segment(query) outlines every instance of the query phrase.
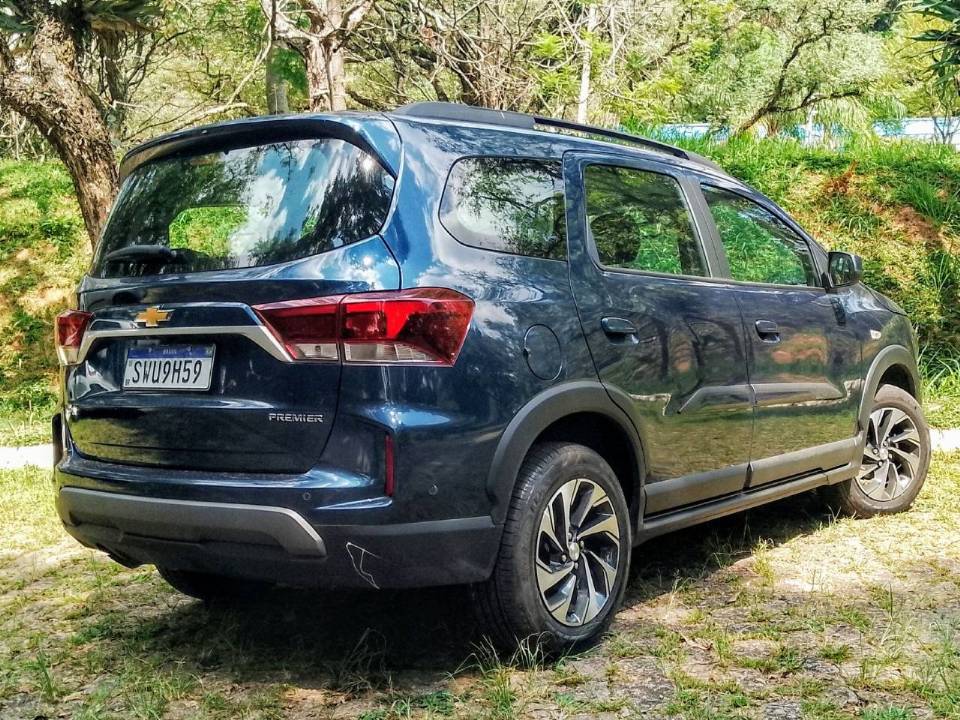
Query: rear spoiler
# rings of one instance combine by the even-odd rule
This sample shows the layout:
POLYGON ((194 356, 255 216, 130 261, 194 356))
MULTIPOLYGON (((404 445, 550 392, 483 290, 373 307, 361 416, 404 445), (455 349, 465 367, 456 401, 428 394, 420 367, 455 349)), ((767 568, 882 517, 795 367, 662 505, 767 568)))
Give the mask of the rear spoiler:
POLYGON ((377 158, 386 170, 396 179, 399 170, 401 147, 400 139, 392 123, 381 114, 343 113, 345 114, 267 116, 237 120, 186 129, 154 138, 130 150, 122 159, 119 172, 121 182, 138 167, 152 160, 182 152, 197 153, 209 152, 226 147, 244 147, 288 140, 327 137, 342 139, 355 145, 377 158))

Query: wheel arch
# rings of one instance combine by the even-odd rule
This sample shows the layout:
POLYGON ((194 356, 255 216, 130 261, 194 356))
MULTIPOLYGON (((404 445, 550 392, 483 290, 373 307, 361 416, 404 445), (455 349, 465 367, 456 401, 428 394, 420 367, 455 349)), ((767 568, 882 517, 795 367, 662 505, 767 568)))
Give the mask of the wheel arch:
POLYGON ((621 481, 635 528, 642 509, 643 448, 637 430, 627 416, 613 401, 601 383, 592 381, 574 381, 552 387, 538 394, 518 411, 501 436, 488 474, 487 490, 493 502, 492 517, 499 524, 505 519, 520 468, 530 449, 538 442, 546 440, 575 442, 591 448, 607 460, 621 481))
POLYGON ((911 351, 900 345, 891 345, 880 351, 873 360, 865 376, 859 415, 859 426, 861 430, 866 427, 876 393, 882 384, 892 384, 900 387, 920 401, 921 382, 915 357, 911 351))

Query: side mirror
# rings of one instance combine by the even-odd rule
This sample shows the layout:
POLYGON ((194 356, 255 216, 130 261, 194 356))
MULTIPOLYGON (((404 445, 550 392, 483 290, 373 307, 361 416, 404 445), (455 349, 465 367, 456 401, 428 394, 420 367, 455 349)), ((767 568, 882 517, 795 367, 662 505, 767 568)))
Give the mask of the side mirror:
POLYGON ((828 253, 828 273, 832 287, 843 287, 853 285, 860 281, 863 273, 862 258, 858 255, 846 252, 837 251, 828 253))

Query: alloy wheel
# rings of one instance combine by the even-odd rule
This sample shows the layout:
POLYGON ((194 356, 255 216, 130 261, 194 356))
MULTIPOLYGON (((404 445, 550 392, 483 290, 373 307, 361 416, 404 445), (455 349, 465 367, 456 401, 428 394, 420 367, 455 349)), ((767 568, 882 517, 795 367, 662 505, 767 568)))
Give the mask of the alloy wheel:
POLYGON ((882 502, 890 501, 902 495, 915 480, 920 467, 922 450, 920 433, 914 421, 902 410, 891 407, 881 407, 871 412, 862 464, 856 480, 862 492, 872 500, 882 502))
POLYGON ((543 512, 538 532, 536 548, 536 565, 538 589, 545 606, 555 620, 567 626, 581 626, 597 617, 613 596, 621 558, 621 529, 613 506, 606 492, 590 479, 580 478, 568 481, 556 491, 543 512))

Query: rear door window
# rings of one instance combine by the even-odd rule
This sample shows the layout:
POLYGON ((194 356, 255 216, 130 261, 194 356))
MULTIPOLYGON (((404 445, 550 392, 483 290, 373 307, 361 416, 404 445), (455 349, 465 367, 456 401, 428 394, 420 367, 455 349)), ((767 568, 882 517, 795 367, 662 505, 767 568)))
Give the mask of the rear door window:
POLYGON ((742 195, 710 186, 704 185, 702 189, 724 249, 732 278, 739 281, 802 286, 817 286, 817 275, 808 242, 767 209, 742 195))
POLYGON ((589 165, 584 172, 584 180, 588 226, 601 264, 609 268, 636 270, 676 275, 705 276, 707 271, 692 218, 678 182, 670 176, 649 171, 606 165, 589 165))
POLYGON ((201 154, 179 154, 154 160, 136 168, 125 181, 101 240, 95 263, 95 274, 104 277, 190 272, 267 265, 306 257, 367 238, 381 230, 389 209, 394 180, 372 155, 341 139, 315 138, 236 148, 201 154))
POLYGON ((498 157, 473 157, 458 160, 451 169, 441 204, 441 221, 446 229, 463 244, 488 250, 541 258, 566 260, 565 211, 561 165, 555 161, 498 157))

